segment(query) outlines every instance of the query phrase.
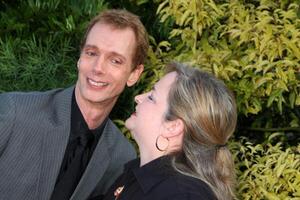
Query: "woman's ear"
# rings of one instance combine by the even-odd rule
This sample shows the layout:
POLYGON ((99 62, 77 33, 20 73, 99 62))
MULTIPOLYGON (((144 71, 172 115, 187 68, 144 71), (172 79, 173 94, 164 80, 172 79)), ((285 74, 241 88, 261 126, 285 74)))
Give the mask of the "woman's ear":
POLYGON ((167 121, 166 124, 166 130, 164 134, 163 135, 164 137, 169 138, 176 136, 182 135, 184 132, 184 126, 185 128, 183 121, 180 119, 175 119, 177 120, 167 121))

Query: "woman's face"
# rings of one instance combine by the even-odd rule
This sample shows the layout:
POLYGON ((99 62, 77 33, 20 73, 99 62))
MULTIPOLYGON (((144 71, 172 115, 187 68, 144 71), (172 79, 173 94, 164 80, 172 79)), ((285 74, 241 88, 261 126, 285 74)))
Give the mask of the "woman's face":
POLYGON ((170 88, 176 77, 176 72, 172 72, 167 74, 158 81, 154 86, 152 90, 146 93, 136 96, 135 100, 137 104, 135 112, 126 120, 125 125, 131 132, 139 147, 141 152, 144 148, 147 149, 155 149, 155 143, 157 136, 163 134, 166 128, 165 123, 166 123, 164 118, 168 107, 167 100, 170 88))

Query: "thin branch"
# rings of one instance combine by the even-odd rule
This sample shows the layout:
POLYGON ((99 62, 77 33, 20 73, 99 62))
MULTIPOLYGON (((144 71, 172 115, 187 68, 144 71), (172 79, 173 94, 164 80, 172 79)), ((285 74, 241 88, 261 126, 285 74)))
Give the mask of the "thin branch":
POLYGON ((241 128, 241 129, 253 131, 266 132, 277 132, 284 131, 299 132, 300 134, 300 127, 291 127, 275 128, 260 128, 244 127, 246 128, 241 128))

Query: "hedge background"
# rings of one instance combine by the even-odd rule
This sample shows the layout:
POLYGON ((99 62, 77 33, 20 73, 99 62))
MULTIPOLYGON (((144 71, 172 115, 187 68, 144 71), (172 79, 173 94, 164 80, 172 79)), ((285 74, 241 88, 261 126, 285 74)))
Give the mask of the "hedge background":
POLYGON ((0 0, 0 92, 15 91, 46 90, 51 88, 64 87, 74 84, 77 77, 76 64, 79 54, 79 44, 88 21, 100 11, 107 8, 125 8, 140 16, 151 37, 151 47, 144 74, 138 84, 123 93, 113 111, 111 116, 128 138, 133 139, 123 125, 124 121, 134 109, 133 96, 150 88, 161 75, 165 63, 174 60, 190 63, 214 74, 225 82, 235 93, 238 104, 238 126, 230 145, 235 157, 237 172, 237 199, 300 199, 300 58, 300 0, 189 0, 57 0, 0 0))

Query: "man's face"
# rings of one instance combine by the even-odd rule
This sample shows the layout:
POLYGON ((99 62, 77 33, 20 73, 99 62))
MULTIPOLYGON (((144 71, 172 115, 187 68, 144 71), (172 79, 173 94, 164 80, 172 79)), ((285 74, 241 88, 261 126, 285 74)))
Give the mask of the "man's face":
POLYGON ((77 101, 95 104, 100 104, 108 106, 114 104, 126 85, 131 86, 136 83, 143 69, 142 65, 137 66, 135 70, 133 70, 132 61, 136 43, 134 33, 130 28, 122 29, 116 29, 106 24, 100 23, 96 23, 88 34, 85 45, 82 50, 78 64, 78 79, 76 85, 75 93, 77 101))

